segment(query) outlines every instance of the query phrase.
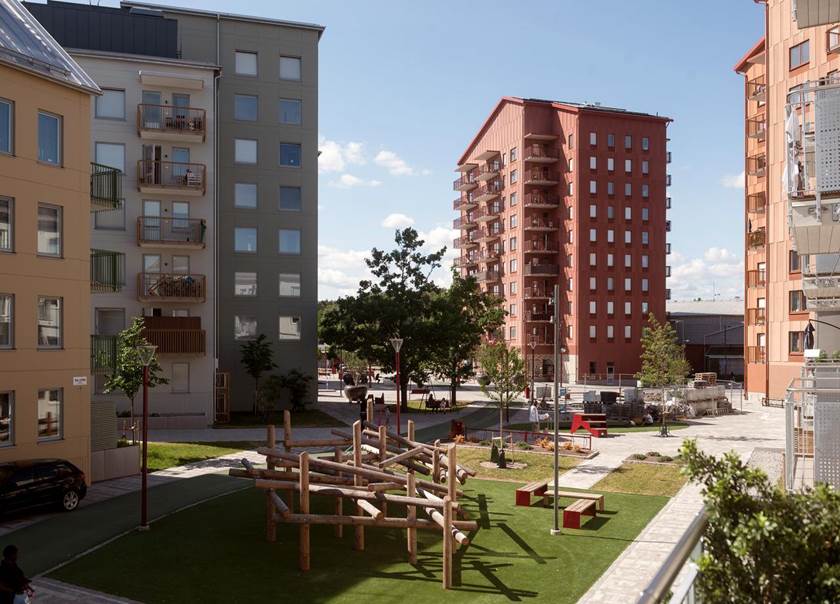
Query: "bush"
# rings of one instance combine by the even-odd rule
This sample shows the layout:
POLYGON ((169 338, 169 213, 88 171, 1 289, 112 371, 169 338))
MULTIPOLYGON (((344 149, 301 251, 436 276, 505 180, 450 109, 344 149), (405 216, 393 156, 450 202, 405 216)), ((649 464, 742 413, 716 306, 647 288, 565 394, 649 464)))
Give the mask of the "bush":
POLYGON ((491 449, 490 461, 496 463, 498 463, 499 459, 499 450, 496 444, 494 442, 491 449))
POLYGON ((130 446, 130 443, 126 436, 122 436, 117 442, 117 448, 122 448, 130 446))
POLYGON ((526 442, 522 441, 516 443, 516 447, 523 450, 529 450, 533 447, 532 446, 526 442))
POLYGON ((648 455, 640 453, 636 453, 631 455, 631 458, 635 460, 643 460, 647 459, 648 455))
POLYGON ((660 462, 671 462, 673 461, 673 457, 665 455, 664 456, 660 456, 659 459, 660 462))
POLYGON ((660 457, 660 453, 655 451, 651 451, 653 452, 648 452, 646 453, 647 457, 660 457))
POLYGON ((490 441, 486 440, 482 440, 477 443, 481 446, 487 447, 491 445, 490 441))

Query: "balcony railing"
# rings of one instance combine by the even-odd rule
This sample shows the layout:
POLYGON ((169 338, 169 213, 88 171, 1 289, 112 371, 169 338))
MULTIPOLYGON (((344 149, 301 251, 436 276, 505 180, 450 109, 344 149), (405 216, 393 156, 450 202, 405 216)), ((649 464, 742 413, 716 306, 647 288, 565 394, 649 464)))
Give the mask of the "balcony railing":
POLYGON ((466 191, 475 188, 477 185, 475 178, 476 175, 474 170, 454 180, 453 185, 453 189, 456 191, 466 191))
POLYGON ((747 233, 747 243, 748 247, 753 248, 761 247, 765 245, 766 239, 766 232, 764 228, 761 228, 754 231, 747 233))
POLYGON ((144 272, 137 275, 138 283, 137 288, 139 300, 151 302, 160 301, 183 302, 204 302, 206 298, 206 279, 205 275, 174 273, 156 273, 144 272))
POLYGON ((523 291, 523 295, 524 299, 547 299, 552 298, 553 292, 541 287, 526 287, 523 291))
POLYGON ((557 224, 552 220, 546 220, 535 217, 525 218, 523 222, 524 230, 553 230, 557 228, 557 224))
POLYGON ((197 140, 204 141, 206 136, 206 111, 203 109, 170 105, 139 104, 137 110, 137 130, 139 135, 144 138, 148 138, 145 134, 157 135, 156 138, 166 138, 197 140))
POLYGON ((184 248, 201 248, 205 246, 206 223, 205 219, 196 219, 150 216, 140 216, 137 221, 137 239, 138 245, 160 247, 172 246, 184 248))
POLYGON ((495 180, 487 181, 486 183, 472 192, 472 199, 476 202, 482 202, 489 201, 500 195, 504 187, 501 181, 497 179, 495 180))
POLYGON ((90 183, 90 189, 91 211, 104 211, 118 209, 121 203, 123 197, 122 186, 122 171, 108 166, 91 162, 90 183))
POLYGON ((747 308, 747 325, 765 325, 766 310, 765 308, 747 308))
POLYGON ((486 271, 480 271, 475 274, 476 279, 480 283, 492 282, 499 281, 502 275, 501 271, 495 270, 490 270, 486 271))
POLYGON ((526 263, 524 266, 524 273, 526 276, 539 275, 555 275, 559 274, 559 264, 526 263))
POLYGON ((475 219, 479 222, 484 222, 497 219, 504 210, 504 204, 497 202, 480 209, 474 213, 475 219))
POLYGON ((477 258, 479 262, 492 262, 496 261, 500 258, 501 254, 500 250, 496 249, 483 249, 477 254, 477 258))
POLYGON ((119 252, 97 249, 90 249, 90 275, 91 291, 95 293, 119 292, 125 284, 125 255, 119 252))
POLYGON ((760 364, 766 363, 766 348, 763 346, 747 346, 745 352, 745 358, 747 363, 760 364))
POLYGON ((504 228, 501 223, 495 223, 492 227, 488 228, 482 228, 477 232, 479 233, 478 238, 480 240, 488 240, 496 238, 502 236, 500 235, 504 232, 504 228))
POLYGON ((747 134, 749 138, 753 138, 762 142, 766 137, 766 123, 765 118, 762 116, 757 118, 749 118, 747 121, 747 134))
POLYGON ((766 271, 760 270, 748 270, 747 273, 747 287, 765 287, 766 283, 766 271))
POLYGON ((559 197, 536 192, 532 192, 524 196, 523 204, 525 207, 542 208, 555 208, 561 205, 561 200, 559 197))
POLYGON ((766 210, 766 192, 758 192, 747 195, 747 208, 750 213, 764 213, 766 210))
POLYGON ((458 211, 471 208, 476 206, 477 202, 472 199, 471 193, 466 194, 468 195, 457 198, 453 201, 453 210, 458 211))
POLYGON ((559 247, 557 243, 552 241, 532 240, 527 239, 523 241, 523 253, 556 253, 559 251, 559 247))
POLYGON ((802 279, 802 289, 807 299, 807 308, 814 310, 833 310, 840 307, 840 253, 829 254, 807 255, 801 257, 802 279))
POLYGON ((541 312, 537 312, 529 311, 527 315, 527 320, 530 322, 550 322, 552 319, 552 313, 548 311, 541 312))
POLYGON ((201 317, 174 317, 155 316, 143 318, 144 325, 142 334, 150 344, 157 346, 157 354, 191 354, 204 355, 206 351, 206 332, 201 327, 201 317))
POLYGON ((764 102, 766 89, 766 79, 764 74, 762 74, 748 81, 747 86, 747 95, 752 100, 760 102, 764 102))
POLYGON ((138 188, 144 192, 159 192, 171 189, 183 194, 187 193, 203 195, 206 191, 206 168, 205 164, 147 160, 138 160, 138 188))
POLYGON ((559 181, 559 177, 554 171, 547 168, 535 168, 524 171, 523 180, 525 184, 541 186, 552 186, 557 185, 559 181))
POLYGON ((671 290, 670 288, 666 288, 665 291, 665 298, 666 300, 670 300, 671 298, 671 290))
POLYGON ((559 153, 557 149, 547 145, 531 144, 525 146, 523 150, 522 156, 525 161, 529 162, 548 163, 557 161, 559 158, 559 153))
POLYGON ((476 181, 482 182, 498 177, 501 167, 501 163, 497 160, 486 163, 480 168, 476 177, 476 181))
POLYGON ((94 374, 110 374, 115 370, 117 361, 117 348, 118 336, 114 335, 90 335, 90 349, 91 353, 90 362, 91 372, 94 374))
POLYGON ((461 217, 455 218, 453 221, 453 229, 464 229, 475 228, 477 227, 476 216, 477 212, 468 212, 467 214, 461 217))

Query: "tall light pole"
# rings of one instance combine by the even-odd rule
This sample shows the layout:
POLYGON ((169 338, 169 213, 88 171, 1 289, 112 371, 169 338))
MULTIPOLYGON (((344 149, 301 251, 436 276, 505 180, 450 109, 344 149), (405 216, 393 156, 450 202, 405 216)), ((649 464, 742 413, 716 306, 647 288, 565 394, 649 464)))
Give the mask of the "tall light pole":
POLYGON ((559 482, 559 408, 560 386, 562 382, 562 361, 560 345, 560 302, 559 298, 560 290, 559 284, 555 284, 553 295, 553 312, 551 320, 553 324, 554 368, 554 404, 553 408, 554 438, 553 513, 553 527, 551 531, 552 536, 560 534, 559 517, 559 500, 558 496, 559 482))
POLYGON ((156 346, 147 344, 138 347, 139 360, 143 366, 143 411, 142 444, 141 489, 141 520, 139 530, 144 531, 149 529, 148 518, 148 430, 149 408, 148 401, 149 369, 155 358, 156 346))
POLYGON ((390 342, 395 351, 396 377, 396 399, 397 403, 396 410, 396 430, 397 434, 401 434, 400 425, 401 390, 400 367, 400 350, 404 340, 399 337, 395 337, 390 340, 390 342))
POLYGON ((534 385, 535 379, 535 349, 537 345, 537 336, 535 333, 530 336, 528 345, 531 350, 531 372, 530 395, 530 403, 533 403, 535 399, 534 385))

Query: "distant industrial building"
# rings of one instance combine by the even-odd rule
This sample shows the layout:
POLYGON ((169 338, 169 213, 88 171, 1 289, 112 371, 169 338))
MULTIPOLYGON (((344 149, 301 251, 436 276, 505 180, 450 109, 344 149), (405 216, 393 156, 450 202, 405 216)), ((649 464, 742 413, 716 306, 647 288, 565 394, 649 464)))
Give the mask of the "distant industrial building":
POLYGON ((735 300, 693 301, 668 301, 666 306, 668 319, 673 326, 681 343, 685 346, 686 356, 695 372, 715 372, 721 378, 742 380, 744 373, 744 356, 743 333, 744 325, 743 300, 735 300))

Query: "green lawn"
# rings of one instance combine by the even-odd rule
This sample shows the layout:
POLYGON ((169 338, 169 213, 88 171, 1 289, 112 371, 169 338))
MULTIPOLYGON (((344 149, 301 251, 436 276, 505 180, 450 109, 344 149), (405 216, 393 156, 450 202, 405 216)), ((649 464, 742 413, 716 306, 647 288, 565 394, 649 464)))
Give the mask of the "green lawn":
POLYGON ((661 465, 637 463, 625 463, 602 479, 591 490, 597 491, 628 493, 643 495, 658 495, 670 497, 676 494, 688 480, 681 474, 680 467, 676 464, 661 465))
MULTIPOLYGON (((485 468, 480 466, 480 461, 489 461, 490 453, 490 448, 483 448, 457 447, 458 463, 464 465, 477 472, 477 478, 515 480, 524 484, 532 481, 551 478, 553 474, 553 455, 535 453, 523 451, 516 448, 506 450, 507 459, 526 463, 528 467, 521 469, 509 469, 485 468)), ((579 459, 566 456, 559 456, 561 474, 581 463, 579 459)))
MULTIPOLYGON (((283 426, 283 411, 278 411, 270 414, 266 418, 263 414, 254 415, 249 412, 235 412, 231 414, 230 423, 217 425, 216 428, 253 428, 264 427, 269 424, 283 426)), ((302 411, 292 411, 291 416, 293 427, 341 427, 347 425, 339 420, 324 412, 314 408, 308 408, 302 411)))
POLYGON ((148 463, 150 471, 154 471, 205 460, 247 449, 252 449, 262 445, 246 442, 200 443, 202 444, 188 443, 149 442, 148 463))
MULTIPOLYGON (((265 499, 261 492, 250 489, 214 500, 158 521, 147 533, 131 533, 50 574, 53 578, 153 604, 200 601, 205 603, 256 602, 356 603, 360 602, 428 604, 442 601, 479 603, 521 601, 563 603, 576 602, 668 500, 664 497, 615 494, 606 498, 607 510, 586 522, 581 530, 564 530, 562 535, 551 537, 552 509, 514 507, 514 484, 471 479, 465 487, 467 509, 480 526, 466 549, 459 551, 454 562, 454 590, 444 595, 441 586, 439 534, 420 530, 418 562, 414 567, 406 562, 404 530, 366 529, 366 552, 353 551, 353 530, 346 528, 342 539, 334 538, 332 526, 312 527, 311 572, 303 574, 298 571, 297 526, 280 524, 277 543, 267 543, 264 538, 265 499)), ((329 511, 332 501, 313 496, 313 505, 329 511)))

